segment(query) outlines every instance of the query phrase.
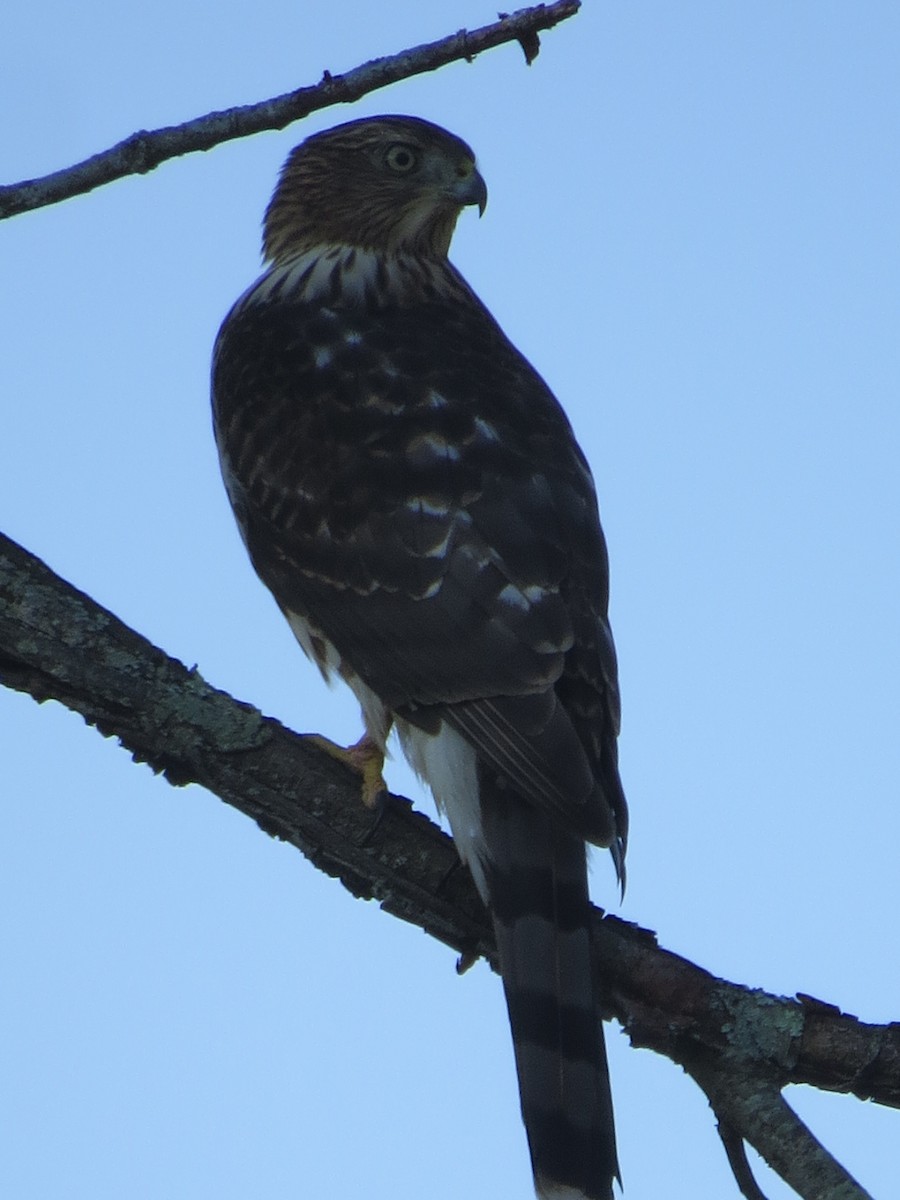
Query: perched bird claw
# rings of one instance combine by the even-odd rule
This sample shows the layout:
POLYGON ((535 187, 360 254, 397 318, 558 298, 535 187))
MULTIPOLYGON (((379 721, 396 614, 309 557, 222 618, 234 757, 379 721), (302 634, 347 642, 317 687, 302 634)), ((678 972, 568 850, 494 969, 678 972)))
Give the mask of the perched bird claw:
POLYGON ((349 767, 362 777, 361 798, 365 807, 376 813, 376 825, 382 818, 388 794, 388 789, 383 777, 384 751, 376 741, 366 734, 356 743, 348 747, 344 747, 318 734, 311 734, 308 738, 331 757, 349 767))
POLYGON ((380 790, 376 791, 371 804, 367 804, 364 797, 364 805, 374 814, 369 828, 359 844, 364 846, 369 844, 378 832, 381 827, 387 813, 389 805, 390 793, 382 778, 380 790))

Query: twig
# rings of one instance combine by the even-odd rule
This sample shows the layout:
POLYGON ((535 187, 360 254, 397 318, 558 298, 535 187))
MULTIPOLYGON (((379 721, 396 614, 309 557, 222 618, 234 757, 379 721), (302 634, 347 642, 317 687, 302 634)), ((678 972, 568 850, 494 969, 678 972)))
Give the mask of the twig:
POLYGON ((744 1140, 738 1131, 731 1126, 727 1119, 717 1113, 717 1129, 731 1169, 742 1196, 747 1200, 768 1200, 754 1179, 747 1157, 744 1140))
POLYGON ((72 166, 43 177, 0 187, 0 219, 81 194, 124 176, 149 172, 166 160, 186 153, 208 150, 221 143, 265 130, 276 130, 331 105, 354 102, 366 94, 415 75, 430 72, 456 60, 472 61, 477 54, 509 41, 521 43, 529 63, 537 55, 539 33, 578 13, 581 0, 559 0, 550 4, 525 8, 474 31, 463 30, 436 41, 372 60, 339 76, 325 71, 320 82, 259 103, 214 112, 179 125, 151 131, 138 131, 109 149, 72 166))
MULTIPOLYGON (((784 1099, 778 1087, 748 1080, 730 1070, 718 1068, 688 1069, 707 1095, 720 1123, 724 1123, 732 1139, 738 1134, 752 1145, 777 1173, 805 1200, 873 1200, 870 1196, 819 1142, 784 1099)), ((753 1200, 762 1195, 758 1189, 743 1194, 753 1200)), ((729 1161, 734 1169, 734 1163, 729 1153, 729 1161)))

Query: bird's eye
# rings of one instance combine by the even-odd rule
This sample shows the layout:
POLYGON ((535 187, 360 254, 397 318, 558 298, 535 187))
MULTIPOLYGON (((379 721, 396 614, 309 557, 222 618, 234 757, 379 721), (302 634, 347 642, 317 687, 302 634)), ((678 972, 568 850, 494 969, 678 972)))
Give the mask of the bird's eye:
POLYGON ((396 143, 389 147, 385 156, 386 165, 392 170, 400 174, 410 173, 418 165, 419 157, 415 148, 403 143, 396 143))

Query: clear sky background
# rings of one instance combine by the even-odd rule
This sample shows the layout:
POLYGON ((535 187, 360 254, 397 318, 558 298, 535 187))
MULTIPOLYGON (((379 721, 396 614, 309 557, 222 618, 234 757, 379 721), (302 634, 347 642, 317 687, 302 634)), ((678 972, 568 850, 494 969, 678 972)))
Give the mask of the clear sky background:
MULTIPOLYGON (((628 894, 618 910, 611 866, 598 854, 592 878, 596 901, 658 931, 662 943, 726 977, 786 995, 802 989, 873 1022, 900 1019, 897 943, 900 745, 900 538, 898 283, 900 8, 896 3, 588 3, 579 17, 544 36, 541 58, 528 70, 515 44, 329 111, 284 132, 225 144, 0 227, 0 393, 3 403, 0 527, 135 628, 227 690, 292 726, 350 742, 360 733, 354 703, 321 684, 246 561, 219 479, 208 415, 208 355, 221 317, 259 270, 259 223, 282 159, 305 134, 359 115, 403 111, 438 121, 474 145, 491 194, 484 221, 464 213, 452 257, 565 405, 594 470, 612 559, 612 611, 623 689, 622 767, 633 815, 628 894)), ((0 691, 3 818, 0 847, 0 1195, 16 1200, 229 1200, 367 1196, 367 1200, 525 1200, 531 1188, 501 989, 483 964, 458 980, 450 951, 349 894, 199 787, 175 790, 59 706, 0 691)), ((133 132, 281 93, 374 57, 494 19, 496 5, 478 0, 304 3, 300 0, 157 0, 153 5, 48 2, 7 6, 0 45, 1 179, 29 178, 85 158, 133 132)), ((608 1034, 627 1200, 724 1200, 737 1195, 703 1095, 669 1062, 632 1049, 615 1025, 608 1034)), ((899 1194, 900 1115, 802 1088, 788 1095, 821 1138, 880 1200, 899 1194)), ((388 779, 433 811, 399 763, 388 779)), ((770 1200, 793 1194, 767 1179, 770 1200)))

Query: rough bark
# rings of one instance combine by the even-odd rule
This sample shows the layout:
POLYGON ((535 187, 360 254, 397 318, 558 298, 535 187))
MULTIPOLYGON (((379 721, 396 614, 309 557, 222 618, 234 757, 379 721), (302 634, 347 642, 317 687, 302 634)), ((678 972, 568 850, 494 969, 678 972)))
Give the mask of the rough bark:
MULTIPOLYGON (((359 802, 359 778, 315 743, 218 690, 60 578, 31 554, 0 534, 0 682, 44 702, 55 698, 177 786, 196 782, 255 820, 264 831, 293 844, 318 868, 339 879, 354 896, 376 899, 384 910, 420 927, 458 952, 463 963, 482 955, 495 965, 491 927, 467 872, 460 867, 451 840, 404 798, 391 795, 377 820, 359 802)), ((799 1121, 780 1095, 786 1084, 803 1083, 900 1107, 900 1024, 868 1025, 834 1006, 803 995, 790 1000, 731 983, 658 946, 654 933, 596 911, 595 942, 603 985, 604 1016, 617 1018, 635 1046, 648 1047, 682 1065, 707 1093, 740 1184, 740 1141, 748 1140, 799 1193, 814 1200, 852 1200, 866 1195, 799 1121)))

